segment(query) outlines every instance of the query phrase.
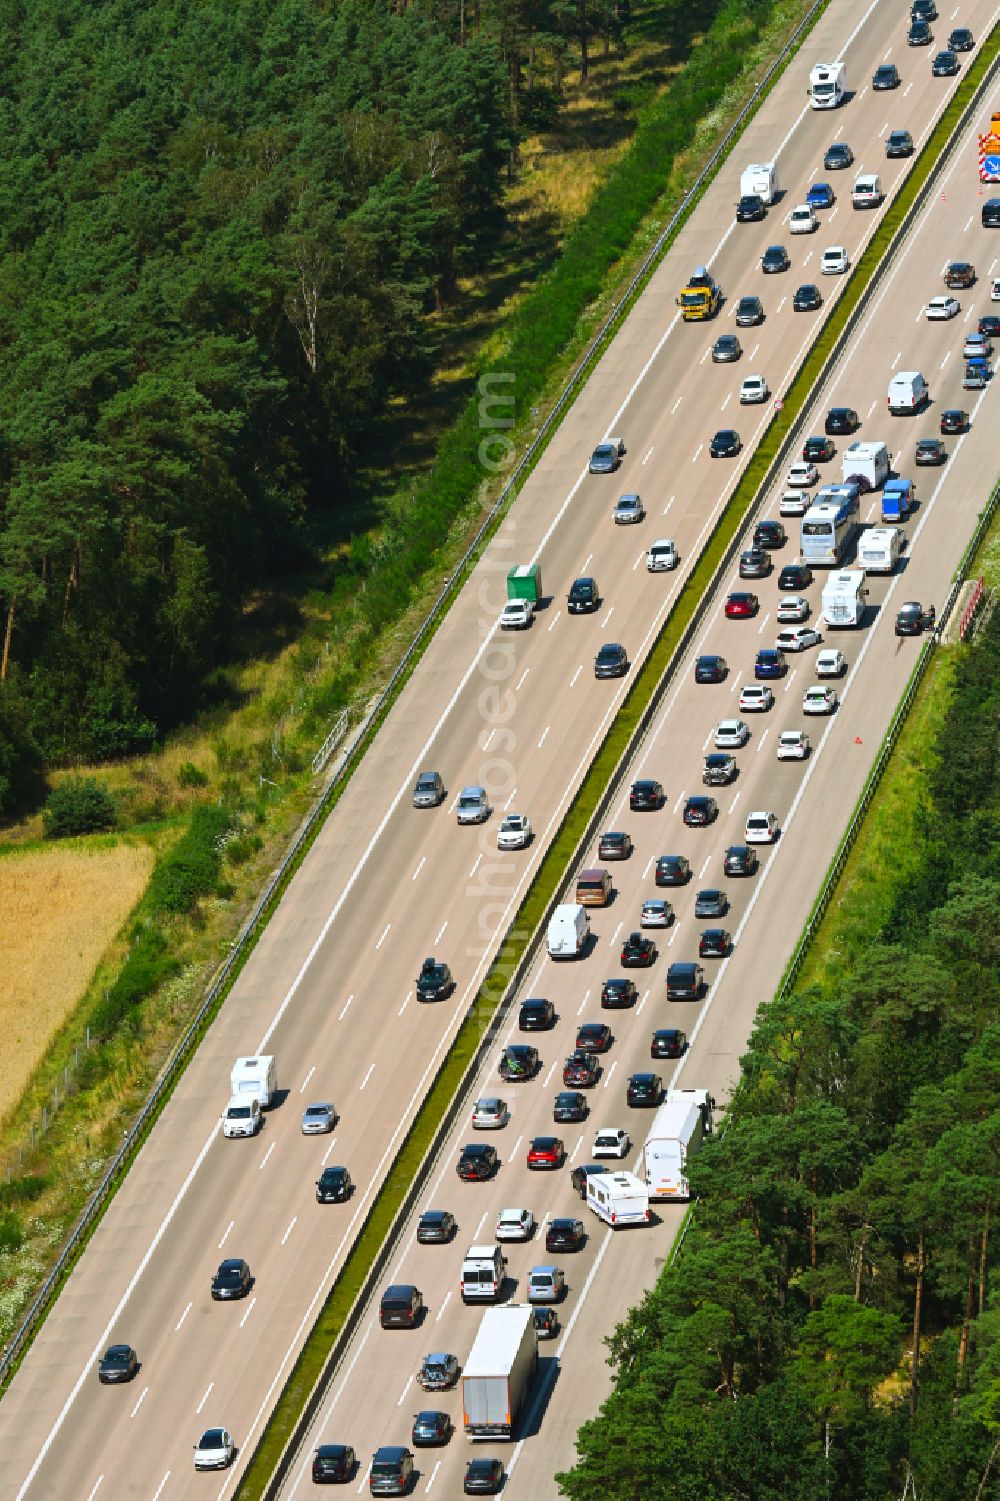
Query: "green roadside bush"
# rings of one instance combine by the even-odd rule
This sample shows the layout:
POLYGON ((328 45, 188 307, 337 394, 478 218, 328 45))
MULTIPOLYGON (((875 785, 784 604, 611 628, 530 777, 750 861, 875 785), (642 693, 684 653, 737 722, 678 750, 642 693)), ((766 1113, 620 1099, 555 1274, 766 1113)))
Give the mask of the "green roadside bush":
POLYGON ((106 1039, 113 1035, 121 1025, 133 1019, 135 1009, 166 979, 178 970, 178 962, 168 954, 166 939, 159 929, 146 925, 138 931, 128 954, 114 982, 94 1009, 90 1025, 99 1038, 106 1039))
POLYGON ((31 1203, 38 1199, 49 1185, 49 1179, 41 1175, 25 1175, 14 1179, 8 1183, 0 1184, 0 1210, 8 1210, 16 1204, 31 1203))
POLYGON ((11 1211, 0 1212, 0 1255, 15 1252, 21 1248, 25 1238, 23 1226, 18 1215, 11 1211))
POLYGON ((148 889, 146 907, 152 915, 184 915, 191 911, 199 898, 214 893, 219 881, 223 840, 233 824, 233 814, 224 807, 214 804, 197 808, 193 813, 187 830, 174 847, 157 865, 148 889))
POLYGON ((46 838, 61 838, 113 829, 116 822, 116 812, 114 800, 108 790, 93 777, 72 776, 60 783, 49 795, 43 811, 43 825, 46 838))

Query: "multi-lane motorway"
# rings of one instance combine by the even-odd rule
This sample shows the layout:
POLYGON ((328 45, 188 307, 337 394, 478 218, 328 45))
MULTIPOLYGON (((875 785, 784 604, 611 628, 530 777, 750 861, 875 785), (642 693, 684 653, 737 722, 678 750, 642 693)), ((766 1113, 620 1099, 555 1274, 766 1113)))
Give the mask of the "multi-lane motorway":
MULTIPOLYGON (((817 275, 821 249, 844 243, 854 259, 877 218, 850 209, 854 173, 877 169, 890 193, 907 165, 883 161, 887 129, 908 127, 920 145, 952 88, 931 75, 927 50, 906 48, 904 9, 833 2, 798 61, 777 87, 595 372, 330 819, 0 1406, 0 1495, 50 1497, 231 1495, 241 1464, 218 1479, 194 1475, 190 1450, 204 1427, 225 1423, 248 1455, 312 1318, 556 824, 625 688, 593 680, 592 659, 601 641, 620 640, 640 660, 741 466, 707 457, 716 427, 739 427, 747 453, 769 413, 735 404, 740 379, 761 372, 779 397, 823 315, 791 313, 799 281, 823 281, 828 305, 839 278, 817 275), (222 1141, 217 1124, 237 1054, 273 1051, 286 1097, 253 1141, 222 1141), (551 602, 527 634, 499 639, 494 628, 508 565, 538 556, 551 602), (785 197, 762 225, 732 225, 739 165, 778 154, 785 197), (695 263, 710 263, 729 300, 714 324, 678 325, 672 299, 695 263), (803 108, 808 61, 846 56, 855 98, 832 115, 803 108), (745 336, 741 363, 715 367, 706 354, 743 292, 761 294, 768 318, 745 336), (839 197, 815 236, 790 238, 779 225, 817 177, 833 181, 839 197), (233 1307, 210 1302, 208 1280, 223 1255, 245 1256, 256 1278, 250 1297, 233 1307), (113 1337, 136 1345, 142 1365, 130 1387, 99 1388, 93 1360, 113 1337), (421 958, 435 952, 450 961, 459 985, 449 1002, 420 1007, 412 993, 421 958), (482 832, 457 828, 451 808, 460 786, 482 780, 497 810, 482 832), (348 1206, 320 1208, 312 1188, 324 1161, 347 1163, 359 1188, 348 1206), (504 807, 528 812, 539 836, 528 853, 496 854, 495 829, 504 807), (616 477, 586 476, 590 448, 607 431, 622 432, 629 452, 616 477), (413 777, 425 764, 442 770, 449 794, 441 809, 418 813, 408 805, 413 777), (564 591, 583 572, 596 575, 605 601, 596 616, 568 617, 564 591), (333 1139, 299 1134, 300 1111, 312 1099, 334 1099, 341 1116, 333 1139), (682 572, 647 576, 642 553, 661 534, 677 539, 682 572), (641 492, 649 517, 641 527, 613 528, 609 512, 619 492, 641 492), (834 138, 849 140, 857 162, 848 173, 822 172, 822 153, 834 138), (888 96, 865 87, 876 61, 897 61, 904 85, 888 96), (765 278, 756 265, 764 246, 785 242, 793 269, 765 278)), ((529 1137, 551 1128, 551 1102, 578 1020, 598 1019, 597 994, 652 882, 648 864, 658 853, 687 853, 696 872, 631 1013, 613 1013, 615 1037, 584 1128, 565 1131, 570 1157, 586 1161, 594 1127, 624 1124, 641 1143, 644 1115, 624 1108, 624 1079, 646 1066, 651 1029, 675 1021, 694 1038, 679 1077, 726 1097, 756 1007, 780 974, 916 653, 892 634, 892 613, 902 598, 941 599, 996 467, 980 408, 992 395, 962 401, 960 340, 987 306, 984 286, 1000 247, 980 225, 973 128, 809 419, 842 402, 861 413, 861 438, 884 438, 908 475, 915 437, 932 435, 942 406, 974 406, 974 422, 941 471, 923 472, 905 572, 872 584, 873 617, 864 630, 836 637, 850 664, 837 715, 812 725, 813 757, 803 765, 775 760, 777 732, 799 727, 811 653, 793 660, 771 713, 755 718, 736 784, 719 792, 720 819, 706 830, 683 828, 679 808, 700 786, 701 756, 716 720, 731 715, 758 646, 773 641, 776 574, 755 586, 763 605, 755 621, 725 621, 721 593, 696 650, 720 650, 732 669, 725 684, 696 687, 685 670, 638 754, 635 771, 664 781, 668 801, 661 813, 615 816, 637 843, 631 861, 615 866, 616 902, 595 920, 595 952, 577 965, 542 964, 529 989, 554 999, 560 1020, 541 1040, 543 1068, 533 1083, 505 1090, 514 1118, 496 1138, 503 1164, 493 1184, 460 1185, 453 1164, 470 1131, 461 1129, 436 1169, 428 1199, 455 1210, 461 1227, 452 1247, 402 1246, 397 1275, 422 1287, 430 1312, 420 1333, 382 1333, 367 1313, 315 1429, 315 1439, 352 1442, 366 1461, 379 1442, 405 1442, 417 1402, 410 1378, 426 1348, 467 1353, 479 1315, 455 1297, 461 1253, 503 1205, 525 1203, 543 1215, 577 1212, 568 1173, 528 1174, 523 1161, 529 1137), (695 955, 694 889, 726 884, 736 942, 731 959, 706 962, 712 986, 702 1006, 665 1004, 665 964, 695 955), (723 882, 720 857, 753 807, 773 809, 784 832, 754 881, 723 882), (952 323, 928 324, 921 315, 949 257, 975 261, 980 279, 952 323), (894 369, 923 369, 934 405, 918 419, 887 419, 884 390, 894 369)), ((600 1339, 655 1276, 676 1224, 669 1210, 656 1229, 613 1240, 593 1226, 587 1250, 564 1262, 570 1290, 528 1435, 507 1454, 510 1493, 553 1495, 552 1472, 571 1461, 573 1433, 608 1385, 600 1339)), ((459 1439, 421 1457, 418 1490, 457 1495, 467 1446, 459 1439)), ((985 3, 941 14, 941 39, 959 19, 980 37, 996 19, 985 3)), ((509 1257, 519 1288, 544 1251, 530 1244, 509 1257)), ((816 615, 821 578, 807 592, 816 615)), ((296 1466, 288 1490, 307 1487, 296 1466)))

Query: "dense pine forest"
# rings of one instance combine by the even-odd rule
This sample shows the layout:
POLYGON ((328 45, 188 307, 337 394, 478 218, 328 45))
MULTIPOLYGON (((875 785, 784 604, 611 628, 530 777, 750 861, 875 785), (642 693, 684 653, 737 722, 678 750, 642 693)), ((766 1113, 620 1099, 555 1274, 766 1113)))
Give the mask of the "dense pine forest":
POLYGON ((744 1063, 743 1084, 726 1130, 693 1160, 691 1178, 701 1201, 678 1260, 609 1341, 617 1387, 599 1415, 580 1431, 578 1467, 561 1478, 563 1494, 577 1501, 895 1501, 907 1490, 912 1501, 978 1501, 1000 1495, 1000 1306, 995 1288, 996 1244, 993 1221, 1000 1178, 1000 927, 1000 794, 997 781, 999 611, 965 658, 935 751, 928 804, 918 814, 920 854, 896 888, 883 929, 840 957, 839 976, 764 1007, 744 1063))
POLYGON ((0 811, 24 794, 37 767, 130 754, 194 711, 250 593, 309 555, 317 533, 351 535, 347 496, 358 456, 387 405, 426 383, 435 352, 430 315, 453 295, 457 278, 484 265, 503 229, 502 195, 521 120, 553 111, 563 70, 618 27, 618 7, 509 0, 396 5, 360 0, 0 0, 0 431, 0 811))

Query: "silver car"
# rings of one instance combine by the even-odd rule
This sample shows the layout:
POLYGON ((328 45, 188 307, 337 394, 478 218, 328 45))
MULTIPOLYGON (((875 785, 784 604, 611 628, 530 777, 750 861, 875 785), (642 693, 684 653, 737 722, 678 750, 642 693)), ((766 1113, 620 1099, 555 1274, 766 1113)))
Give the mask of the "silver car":
POLYGON ((415 785, 412 801, 415 808, 435 807, 444 799, 445 791, 441 775, 435 771, 425 771, 420 774, 415 785))
POLYGON ((501 822, 497 837, 497 845, 499 850, 513 850, 525 848, 530 844, 532 835, 531 825, 527 816, 515 813, 506 815, 501 822))
POLYGON ((301 1131, 304 1135, 329 1133, 336 1125, 338 1118, 335 1106, 331 1103, 316 1103, 308 1106, 303 1114, 301 1124, 301 1131))
POLYGON ((470 786, 463 789, 459 796, 456 812, 458 825, 483 823, 488 819, 492 810, 489 803, 485 789, 481 786, 470 786))
POLYGON ((645 518, 645 512, 643 504, 639 495, 634 493, 621 495, 614 509, 613 518, 616 525, 625 525, 640 522, 645 518))
POLYGON ((739 749, 750 739, 750 729, 741 719, 726 719, 719 722, 715 730, 714 739, 715 746, 720 750, 739 749))
POLYGON ((665 928, 669 926, 673 915, 670 903, 662 899, 654 898, 645 900, 642 905, 640 920, 640 928, 665 928))
POLYGON ((509 1122, 509 1112, 506 1102, 500 1097, 484 1097, 477 1100, 474 1107, 472 1117, 472 1126, 477 1129, 501 1129, 509 1122))
POLYGON ((500 1210, 497 1218, 494 1232, 496 1241, 528 1241, 534 1232, 536 1223, 533 1212, 525 1208, 513 1207, 500 1210))
POLYGON ((565 1278, 561 1269, 554 1265, 534 1266, 528 1274, 528 1303, 552 1303, 561 1301, 565 1291, 565 1278))

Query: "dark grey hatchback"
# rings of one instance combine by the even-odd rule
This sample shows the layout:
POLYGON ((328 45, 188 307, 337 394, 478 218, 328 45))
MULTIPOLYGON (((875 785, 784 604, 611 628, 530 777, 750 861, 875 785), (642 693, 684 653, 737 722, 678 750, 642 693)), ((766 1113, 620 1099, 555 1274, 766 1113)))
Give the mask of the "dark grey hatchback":
POLYGON ((602 645, 595 659, 594 670, 596 679, 605 679, 624 676, 628 669, 628 658, 624 647, 618 643, 607 643, 602 645))
POLYGON ((132 1381, 138 1370, 138 1362, 135 1350, 127 1344, 117 1344, 108 1348, 100 1362, 98 1370, 98 1379, 101 1384, 116 1384, 132 1381))

